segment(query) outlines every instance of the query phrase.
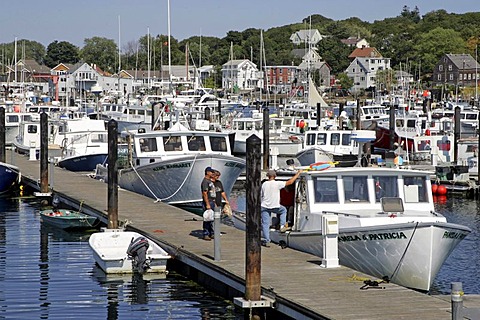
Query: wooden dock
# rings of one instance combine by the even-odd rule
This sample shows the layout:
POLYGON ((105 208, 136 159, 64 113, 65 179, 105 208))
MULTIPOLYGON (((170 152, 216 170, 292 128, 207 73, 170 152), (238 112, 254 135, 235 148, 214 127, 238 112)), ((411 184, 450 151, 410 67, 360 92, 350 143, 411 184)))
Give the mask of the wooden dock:
MULTIPOLYGON (((261 272, 262 294, 274 300, 274 308, 277 315, 298 319, 452 319, 450 296, 437 297, 424 294, 389 283, 383 283, 377 288, 362 288, 366 279, 377 280, 346 267, 328 269, 320 267, 321 258, 290 249, 273 245, 268 248, 262 247, 262 263, 261 272)), ((214 241, 205 241, 200 239, 202 232, 202 218, 191 213, 163 203, 156 203, 152 199, 124 190, 119 190, 119 221, 128 221, 128 227, 146 235, 159 243, 173 256, 169 267, 229 299, 243 296, 245 289, 245 233, 233 227, 221 224, 221 261, 214 260, 214 241)), ((107 202, 107 184, 84 175, 49 166, 49 179, 52 190, 63 202, 78 208, 82 202, 82 211, 99 217, 106 222, 107 202)), ((21 168, 24 183, 39 188, 40 166, 39 161, 31 161, 26 157, 16 154, 11 154, 8 150, 6 160, 21 168)))

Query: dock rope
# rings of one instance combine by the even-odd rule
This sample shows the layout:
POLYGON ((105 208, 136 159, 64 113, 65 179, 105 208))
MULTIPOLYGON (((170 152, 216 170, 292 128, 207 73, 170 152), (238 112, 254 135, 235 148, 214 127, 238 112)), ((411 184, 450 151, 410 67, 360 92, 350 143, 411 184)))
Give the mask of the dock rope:
POLYGON ((415 227, 410 238, 408 243, 394 271, 390 277, 388 278, 387 276, 385 277, 384 278, 390 281, 394 278, 394 277, 398 271, 403 261, 410 246, 414 236, 418 227, 419 222, 416 222, 415 227))

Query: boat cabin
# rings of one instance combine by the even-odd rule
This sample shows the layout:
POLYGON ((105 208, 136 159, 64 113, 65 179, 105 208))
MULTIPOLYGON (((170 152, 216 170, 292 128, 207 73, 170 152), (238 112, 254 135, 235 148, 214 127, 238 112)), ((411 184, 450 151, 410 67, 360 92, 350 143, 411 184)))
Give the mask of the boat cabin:
POLYGON ((231 155, 232 151, 231 148, 230 135, 226 133, 205 131, 192 131, 157 131, 135 134, 133 142, 135 165, 141 165, 184 155, 199 154, 220 154, 231 155))
POLYGON ((333 168, 322 171, 307 171, 302 173, 296 183, 296 204, 294 229, 303 231, 316 230, 321 223, 321 214, 328 213, 338 215, 344 226, 355 227, 367 226, 378 222, 378 218, 384 218, 382 223, 394 223, 393 218, 404 219, 407 224, 409 211, 410 213, 430 215, 434 211, 433 198, 431 192, 430 173, 422 171, 380 168, 356 168, 333 168), (381 202, 395 197, 402 202, 403 212, 386 212, 381 202))

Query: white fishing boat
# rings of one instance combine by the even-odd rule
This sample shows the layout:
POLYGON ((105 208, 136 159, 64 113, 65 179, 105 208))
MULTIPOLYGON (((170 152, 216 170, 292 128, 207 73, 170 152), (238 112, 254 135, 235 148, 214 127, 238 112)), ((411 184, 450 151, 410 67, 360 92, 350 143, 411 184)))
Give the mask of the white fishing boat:
MULTIPOLYGON (((325 235, 322 229, 322 220, 325 215, 338 219, 338 258, 340 264, 370 275, 407 287, 423 291, 429 291, 435 277, 442 265, 454 249, 471 231, 468 227, 448 222, 445 217, 435 211, 431 189, 430 173, 422 171, 380 168, 332 168, 322 171, 304 171, 297 180, 294 210, 294 223, 291 230, 284 233, 271 229, 270 234, 272 241, 288 247, 323 257, 323 241, 325 235)), ((240 228, 245 228, 245 219, 242 215, 234 214, 234 224, 240 228)))
POLYGON ((303 149, 295 155, 297 159, 302 166, 308 166, 315 163, 324 162, 334 162, 336 167, 350 167, 355 166, 358 162, 359 146, 359 142, 375 141, 375 131, 367 130, 310 130, 305 133, 303 149))
MULTIPOLYGON (((169 204, 193 207, 201 207, 202 198, 200 190, 200 185, 205 174, 205 167, 211 167, 222 172, 222 181, 226 194, 230 194, 235 182, 246 166, 246 160, 231 155, 231 143, 233 139, 228 132, 189 130, 178 122, 170 129, 131 134, 133 152, 131 155, 132 161, 118 171, 118 184, 121 188, 135 192, 169 204)), ((107 181, 107 166, 97 164, 96 178, 107 181)))
POLYGON ((96 263, 106 274, 131 273, 137 272, 142 273, 166 273, 167 261, 170 257, 166 251, 153 241, 136 232, 126 231, 119 229, 104 229, 103 232, 93 233, 89 239, 89 244, 93 252, 96 263))

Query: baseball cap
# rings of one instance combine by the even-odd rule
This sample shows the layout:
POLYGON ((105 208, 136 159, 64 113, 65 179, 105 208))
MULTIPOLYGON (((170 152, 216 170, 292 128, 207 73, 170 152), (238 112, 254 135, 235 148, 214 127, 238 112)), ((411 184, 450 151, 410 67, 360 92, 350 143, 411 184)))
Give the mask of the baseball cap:
POLYGON ((267 176, 270 177, 276 177, 277 175, 275 170, 268 170, 267 172, 267 176))
POLYGON ((210 172, 215 172, 216 170, 210 167, 206 167, 205 172, 205 173, 210 172))

